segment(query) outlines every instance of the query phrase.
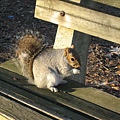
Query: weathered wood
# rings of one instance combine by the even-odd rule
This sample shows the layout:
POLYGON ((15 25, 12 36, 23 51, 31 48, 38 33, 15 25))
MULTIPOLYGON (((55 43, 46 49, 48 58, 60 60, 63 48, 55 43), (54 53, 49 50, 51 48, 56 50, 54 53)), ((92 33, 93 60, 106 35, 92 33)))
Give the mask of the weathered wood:
MULTIPOLYGON (((36 120, 34 119, 39 120, 53 120, 53 119, 44 115, 40 114, 40 113, 35 111, 31 109, 16 102, 15 101, 5 97, 6 96, 2 96, 0 93, 0 120, 36 120)), ((1 90, 1 86, 0 89, 1 90)), ((1 94, 1 91, 0 92, 1 94)))
POLYGON ((68 47, 70 47, 72 43, 73 38, 74 30, 69 28, 63 27, 65 26, 58 25, 58 27, 55 40, 54 45, 54 47, 52 48, 57 49, 62 49, 68 47))
POLYGON ((81 65, 81 74, 75 75, 70 78, 78 81, 82 83, 85 83, 85 78, 86 66, 87 58, 88 50, 87 52, 90 42, 90 36, 77 32, 74 32, 74 29, 85 33, 93 35, 99 37, 115 42, 120 43, 120 35, 119 37, 120 31, 120 26, 118 26, 118 21, 119 23, 120 18, 98 12, 88 9, 82 7, 81 8, 79 4, 70 3, 70 1, 76 2, 81 4, 82 6, 86 6, 86 2, 89 7, 88 2, 91 6, 92 5, 90 0, 70 0, 69 3, 65 2, 66 1, 54 0, 47 0, 47 2, 46 4, 46 0, 37 0, 36 5, 35 17, 51 22, 58 24, 58 30, 56 36, 54 47, 56 49, 68 47, 70 47, 72 43, 73 44, 74 44, 76 49, 80 54, 82 67, 81 65), (65 11, 65 16, 61 16, 60 13, 61 11, 65 11), (80 38, 82 37, 80 36, 86 36, 84 37, 80 38), (115 18, 118 18, 116 21, 115 18), (84 49, 84 51, 82 50, 80 49, 84 49), (59 5, 59 6, 56 5, 60 4, 59 5), (73 36, 73 40, 72 38, 73 36), (81 43, 82 41, 82 45, 81 43))
POLYGON ((77 81, 83 84, 87 83, 85 82, 86 74, 86 69, 87 61, 88 51, 91 39, 91 36, 88 35, 77 31, 74 31, 74 34, 72 44, 76 45, 75 46, 75 50, 76 49, 80 56, 81 65, 81 69, 80 67, 81 71, 80 74, 70 76, 70 79, 77 81))
POLYGON ((0 120, 16 120, 2 113, 0 113, 0 120))
MULTIPOLYGON (((84 116, 83 114, 85 114, 79 111, 77 114, 77 112, 74 108, 70 110, 70 109, 66 104, 66 108, 63 104, 56 103, 56 100, 52 100, 47 98, 50 96, 46 96, 43 97, 39 94, 38 94, 39 92, 38 91, 36 95, 36 93, 33 93, 29 90, 31 89, 24 89, 24 87, 20 86, 14 86, 14 82, 13 81, 13 85, 8 84, 7 82, 3 82, 3 76, 0 82, 1 85, 2 83, 2 87, 0 87, 0 93, 4 94, 4 95, 8 96, 13 99, 17 102, 19 102, 25 105, 31 107, 29 108, 34 108, 35 110, 39 110, 38 111, 43 113, 47 115, 45 116, 51 116, 53 118, 61 120, 67 119, 70 120, 70 118, 71 118, 75 120, 81 119, 82 120, 82 119, 86 120, 90 120, 87 118, 93 118, 94 120, 94 117, 90 117, 90 115, 87 115, 87 112, 84 116), (44 98, 45 97, 46 97, 46 98, 44 98)), ((55 99, 56 99, 56 97, 52 98, 55 99)), ((51 94, 50 92, 47 93, 51 94)))
POLYGON ((75 5, 71 3, 63 2, 65 1, 54 0, 50 0, 50 2, 46 4, 46 0, 37 0, 36 4, 35 17, 41 19, 57 24, 79 31, 95 36, 108 40, 112 41, 113 42, 120 43, 120 38, 119 33, 120 35, 120 18, 110 15, 102 13, 96 11, 81 7, 79 5, 75 5), (65 11, 65 16, 61 16, 60 13, 60 11, 65 11), (59 3, 59 7, 58 5, 59 3))
MULTIPOLYGON (((16 94, 13 92, 13 95, 15 95, 23 96, 23 98, 27 98, 27 101, 34 101, 34 99, 36 100, 35 103, 44 105, 48 108, 49 105, 50 109, 49 107, 50 111, 52 109, 52 113, 54 110, 59 112, 62 110, 66 115, 65 109, 67 107, 70 108, 72 108, 72 111, 76 110, 83 113, 88 114, 91 116, 96 116, 97 118, 104 119, 116 119, 120 118, 120 110, 119 108, 120 102, 119 98, 117 98, 111 95, 96 89, 89 87, 85 87, 85 86, 74 81, 68 80, 68 84, 67 85, 59 86, 60 92, 58 93, 52 93, 51 91, 43 89, 40 89, 34 86, 28 85, 30 84, 25 84, 25 80, 23 76, 19 77, 19 75, 1 68, 0 69, 0 78, 2 81, 0 82, 2 86, 2 90, 7 90, 8 88, 8 92, 10 92, 15 90, 16 94), (16 78, 16 80, 12 79, 15 78, 16 78), (64 108, 64 105, 67 106, 64 108), (7 85, 4 84, 8 83, 7 84, 7 85), (22 83, 20 82, 23 81, 22 83), (55 105, 57 104, 58 106, 55 105), (62 109, 61 107, 62 104, 62 109), (59 105, 60 103, 60 107, 59 105)), ((5 63, 0 66, 3 67, 4 67, 6 63, 9 69, 11 68, 11 71, 15 71, 13 70, 15 69, 10 67, 9 68, 9 64, 12 64, 13 66, 14 62, 13 61, 9 61, 5 63)), ((34 103, 31 103, 31 105, 34 105, 34 103)), ((71 113, 69 112, 69 114, 73 114, 71 113)), ((20 96, 19 100, 21 98, 20 96)))
MULTIPOLYGON (((63 25, 62 26, 58 24, 58 28, 57 31, 54 45, 54 49, 56 49, 70 47, 72 44, 74 32, 74 29, 72 28, 73 29, 69 28, 68 28, 63 25)), ((80 3, 81 0, 69 0, 76 3, 80 3)))
MULTIPOLYGON (((37 87, 26 84, 25 80, 27 80, 22 76, 21 76, 20 72, 16 66, 15 61, 13 60, 1 65, 0 70, 0 95, 2 95, 5 97, 0 97, 0 103, 2 103, 0 106, 0 112, 8 114, 14 118, 25 119, 40 119, 44 120, 53 119, 72 119, 76 120, 80 119, 83 120, 95 119, 93 120, 100 119, 120 119, 120 100, 113 96, 93 88, 87 87, 74 81, 68 80, 68 84, 64 86, 58 86, 61 92, 57 93, 52 93, 51 91, 43 89, 38 89, 37 87)), ((94 34, 99 37, 100 31, 101 30, 103 37, 107 38, 111 41, 120 43, 120 40, 110 40, 107 33, 107 37, 104 35, 105 31, 109 29, 110 33, 115 32, 115 35, 119 32, 120 26, 117 27, 114 23, 113 16, 112 17, 105 15, 104 16, 109 17, 104 22, 102 18, 96 22, 95 15, 93 11, 86 9, 80 8, 86 12, 82 13, 81 11, 82 16, 75 15, 82 18, 76 18, 73 13, 67 13, 64 17, 53 17, 51 21, 56 24, 56 21, 61 24, 58 28, 58 36, 56 36, 56 39, 62 39, 60 46, 64 47, 68 47, 73 43, 77 47, 81 48, 76 48, 79 52, 81 56, 85 55, 85 59, 82 60, 82 64, 86 64, 87 58, 86 60, 87 53, 83 49, 87 50, 90 42, 89 38, 90 36, 80 33, 76 31, 74 33, 74 27, 78 24, 74 24, 71 20, 75 20, 73 21, 79 24, 77 25, 83 29, 75 29, 80 31, 85 32, 82 27, 88 27, 86 33, 95 27, 97 32, 94 34), (87 18, 89 17, 82 15, 88 12, 95 20, 91 21, 92 20, 87 18), (91 26, 88 24, 95 25, 94 27, 89 27, 91 26), (80 24, 85 22, 85 24, 80 26, 80 24), (64 24, 65 27, 60 26, 64 24), (62 46, 63 42, 66 44, 62 46), (73 36, 73 41, 71 40, 73 36), (65 39, 67 41, 64 41, 64 37, 65 39), (112 19, 111 22, 110 18, 112 19), (109 22, 111 23, 105 23, 109 22), (66 34, 63 33, 66 32, 66 34)), ((55 16, 58 15, 60 8, 57 12, 57 8, 53 9, 54 4, 59 0, 48 0, 48 3, 53 3, 45 10, 52 15, 55 13, 55 16)), ((40 9, 40 5, 36 6, 39 7, 38 12, 44 9, 43 5, 40 9)), ((46 13, 43 15, 48 15, 48 18, 43 19, 48 21, 49 15, 46 13)), ((58 44, 55 43, 55 48, 59 48, 58 44)), ((100 17, 104 15, 99 12, 100 17)), ((85 69, 83 73, 81 74, 85 76, 85 69)), ((94 33, 96 31, 93 31, 88 34, 94 33)), ((113 36, 115 39, 120 37, 113 36)), ((71 0, 77 2, 80 0, 71 0)), ((67 7, 63 10, 67 10, 69 11, 67 7)), ((76 7, 75 13, 78 12, 76 7)), ((117 24, 119 19, 117 17, 117 24)), ((64 1, 65 5, 68 4, 64 1)), ((81 69, 85 68, 84 65, 81 69)), ((97 19, 100 18, 97 16, 96 15, 97 19)), ((58 2, 63 2, 62 0, 58 2)), ((2 119, 4 119, 1 115, 2 119)))
MULTIPOLYGON (((79 54, 81 59, 81 74, 73 75, 69 77, 71 79, 79 82, 85 84, 86 67, 87 59, 87 55, 90 42, 90 36, 79 32, 74 31, 74 29, 72 29, 59 25, 58 26, 57 32, 54 45, 54 49, 64 48, 69 47, 73 44, 75 45, 75 48, 79 54), (84 52, 83 50, 84 47, 84 52)), ((83 1, 81 0, 70 0, 78 3, 79 3, 83 1)))
POLYGON ((112 6, 119 8, 120 8, 120 0, 92 0, 98 2, 112 6))

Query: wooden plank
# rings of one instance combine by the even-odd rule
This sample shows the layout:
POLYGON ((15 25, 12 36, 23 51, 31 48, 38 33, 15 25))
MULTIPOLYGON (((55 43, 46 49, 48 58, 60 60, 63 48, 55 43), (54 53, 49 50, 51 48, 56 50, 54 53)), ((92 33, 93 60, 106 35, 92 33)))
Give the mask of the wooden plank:
MULTIPOLYGON (((70 47, 72 45, 72 41, 74 41, 73 38, 74 33, 74 29, 68 28, 62 25, 63 26, 59 25, 58 26, 58 27, 55 39, 54 47, 52 48, 57 49, 62 49, 68 47, 70 47)), ((81 0, 69 0, 76 3, 80 3, 81 0)))
MULTIPOLYGON (((101 113, 97 112, 100 109, 105 108, 107 110, 113 111, 113 115, 115 112, 119 114, 120 114, 120 102, 119 98, 117 98, 111 95, 96 89, 89 87, 85 87, 85 86, 74 81, 68 81, 68 83, 67 85, 59 86, 59 89, 62 91, 59 93, 52 93, 48 90, 40 89, 30 85, 23 84, 22 85, 20 81, 23 81, 24 81, 24 78, 20 78, 19 75, 16 76, 15 73, 13 73, 4 69, 1 68, 0 71, 0 78, 5 80, 8 82, 6 83, 14 84, 18 85, 18 84, 26 89, 26 88, 30 90, 29 92, 35 94, 34 92, 38 92, 44 96, 44 95, 48 97, 46 98, 51 98, 56 101, 61 103, 78 110, 83 110, 81 111, 87 112, 95 116, 95 114, 99 116, 101 116, 101 113), (87 103, 85 104, 87 105, 83 104, 83 103, 89 101, 87 102, 93 103, 98 106, 98 109, 96 106, 87 103), (81 103, 77 103, 77 101, 82 102, 81 100, 81 98, 84 102, 80 104, 81 103), (16 81, 12 79, 13 77, 17 77, 16 78, 16 81), (102 108, 100 108, 101 105, 102 108), (93 107, 93 106, 94 106, 94 110, 93 107)), ((7 65, 12 64, 13 61, 7 61, 7 65)), ((0 66, 4 67, 6 63, 5 63, 0 66)), ((14 71, 12 67, 11 70, 12 71, 14 71)), ((106 111, 104 112, 107 114, 106 112, 106 111)), ((103 117, 105 114, 102 116, 103 117)), ((108 117, 107 115, 105 116, 108 117)))
POLYGON ((0 120, 16 120, 2 113, 0 113, 0 120))
MULTIPOLYGON (((90 42, 90 36, 86 34, 85 34, 75 31, 72 29, 59 25, 58 26, 57 32, 54 45, 54 49, 64 48, 66 47, 70 47, 73 43, 75 47, 75 48, 79 54, 81 59, 81 73, 76 75, 73 75, 69 77, 71 79, 79 82, 85 84, 85 80, 86 66, 87 60, 88 50, 90 42), (83 50, 84 47, 84 52, 83 50), (84 53, 84 57, 83 55, 84 53)), ((76 2, 82 4, 86 5, 85 4, 85 2, 83 3, 82 1, 84 0, 71 0, 72 2, 76 2)), ((87 0, 87 5, 89 1, 90 0, 87 0)))
POLYGON ((115 7, 120 8, 120 0, 92 0, 98 2, 109 5, 115 7))
MULTIPOLYGON (((75 45, 75 49, 76 49, 78 53, 80 53, 80 49, 83 47, 80 47, 81 45, 85 47, 83 48, 86 48, 86 44, 90 44, 87 42, 85 45, 84 43, 86 40, 89 41, 88 39, 85 38, 87 37, 82 37, 82 41, 83 39, 84 41, 82 45, 81 42, 80 38, 81 36, 80 34, 82 33, 80 33, 75 34, 74 33, 74 29, 72 29, 59 25, 58 26, 58 27, 55 40, 54 47, 52 48, 57 49, 62 49, 68 47, 69 47, 73 44, 75 45), (79 34, 79 38, 78 35, 78 34, 79 34)), ((84 60, 88 57, 87 56, 83 57, 83 55, 81 55, 82 59, 81 57, 81 67, 82 71, 81 69, 81 74, 73 75, 69 77, 69 78, 73 80, 78 81, 81 83, 84 83, 85 85, 85 80, 86 64, 86 60, 84 60)), ((70 0, 74 2, 80 3, 80 0, 70 0)), ((86 56, 87 51, 88 53, 87 49, 84 49, 84 53, 86 56)), ((85 33, 84 36, 86 36, 85 33)))
MULTIPOLYGON (((34 108, 34 109, 52 117, 56 119, 67 119, 69 120, 71 118, 75 120, 81 119, 88 120, 89 116, 91 118, 90 116, 86 114, 83 117, 83 113, 78 112, 74 110, 72 111, 71 109, 64 107, 60 105, 54 101, 53 100, 56 98, 53 98, 53 99, 52 102, 47 99, 48 96, 42 97, 41 99, 41 94, 39 97, 39 94, 34 95, 34 93, 30 93, 33 91, 26 89, 24 89, 24 87, 26 88, 27 86, 25 80, 23 76, 19 77, 19 75, 9 71, 4 70, 6 69, 1 69, 0 67, 0 93, 1 93, 8 96, 17 101, 23 104, 28 106, 29 107, 34 108), (88 118, 85 117, 86 116, 88 116, 88 118), (21 80, 22 82, 22 83, 20 82, 21 80), (12 79, 15 78, 17 79, 12 79)), ((39 90, 39 89, 34 86, 29 85, 32 87, 36 89, 37 90, 39 90)), ((49 94, 54 94, 47 90, 49 94)), ((40 90, 44 90, 45 89, 40 89, 40 90)), ((10 71, 15 71, 13 70, 12 70, 10 71)), ((8 68, 10 69, 9 66, 8 68)), ((11 62, 10 63, 11 65, 11 62)), ((8 63, 7 64, 8 66, 8 63)))
POLYGON ((69 0, 76 3, 80 3, 81 0, 69 0))
MULTIPOLYGON (((95 120, 93 116, 87 115, 87 113, 85 114, 81 112, 77 112, 77 111, 61 104, 57 103, 54 101, 47 98, 49 96, 46 96, 42 97, 39 93, 38 95, 30 92, 29 89, 24 89, 24 87, 16 85, 16 87, 13 81, 13 85, 9 84, 6 82, 4 82, 8 80, 6 80, 4 81, 2 76, 2 79, 0 79, 0 84, 2 84, 2 86, 0 86, 0 93, 2 93, 2 94, 11 98, 17 102, 34 109, 37 111, 41 112, 45 114, 47 115, 45 116, 51 116, 51 118, 56 119, 63 120, 67 120, 65 119, 70 120, 72 119, 77 120, 79 119, 84 120, 90 120, 87 118, 93 118, 95 120)), ((50 91, 49 94, 51 94, 50 91)), ((10 82, 10 79, 9 80, 10 82)))
POLYGON ((46 3, 46 0, 37 0, 36 5, 35 13, 35 17, 41 19, 57 24, 73 29, 98 37, 108 40, 112 41, 113 42, 120 43, 120 18, 110 15, 102 13, 96 11, 81 7, 78 5, 71 4, 63 1, 55 0, 50 0, 50 2, 46 3), (60 13, 60 11, 65 11, 65 16, 61 16, 60 13), (59 3, 59 7, 58 5, 59 3))
MULTIPOLYGON (((11 71, 11 70, 14 70, 12 72, 18 73, 18 74, 22 75, 22 73, 20 69, 17 68, 20 68, 18 61, 16 59, 12 59, 10 60, 11 62, 12 63, 6 62, 6 64, 4 64, 3 68, 5 68, 11 71), (11 68, 12 68, 13 69, 11 69, 11 68)), ((0 65, 1 67, 2 65, 3 64, 0 65)))
POLYGON ((74 30, 69 28, 63 27, 65 26, 58 25, 58 27, 55 40, 54 45, 54 47, 52 48, 57 49, 62 49, 68 47, 70 47, 72 43, 72 41, 74 30))
MULTIPOLYGON (((82 87, 84 86, 73 81, 70 82, 73 82, 69 85, 67 85, 67 89, 64 86, 63 87, 59 93, 52 93, 51 91, 43 89, 36 88, 35 86, 21 84, 19 81, 13 81, 15 80, 11 79, 11 76, 6 77, 4 74, 0 74, 0 93, 1 93, 10 97, 14 100, 19 102, 29 107, 33 108, 38 111, 41 109, 47 108, 45 109, 47 113, 47 114, 51 115, 51 113, 54 113, 54 110, 56 115, 59 115, 59 119, 68 119, 70 118, 75 120, 82 119, 80 120, 85 120, 94 119, 92 120, 101 119, 118 119, 120 118, 120 114, 113 111, 111 111, 95 104, 87 101, 78 97, 75 97, 69 93, 65 92, 64 93, 64 88, 65 88, 65 90, 69 90, 74 91, 74 89, 82 87), (70 86, 74 86, 72 90, 70 86), (61 118, 60 116, 61 114, 61 118)), ((117 101, 117 104, 114 100, 114 96, 112 100, 113 101, 116 103, 115 104, 119 105, 117 101)), ((119 108, 119 106, 115 106, 118 108, 119 108)), ((94 93, 95 92, 91 93, 94 94, 94 93)), ((107 98, 102 98, 105 99, 107 98)), ((88 93, 89 95, 89 92, 88 93)), ((111 97, 110 98, 111 100, 111 97)), ((103 101, 104 103, 104 100, 103 101)))
POLYGON ((5 97, 0 94, 0 120, 35 120, 33 119, 40 120, 38 119, 43 120, 53 120, 53 119, 41 114, 40 113, 33 110, 25 106, 23 106, 23 105, 16 102, 15 101, 5 97))
POLYGON ((90 37, 89 35, 76 31, 74 33, 72 44, 76 45, 75 46, 75 50, 76 49, 80 56, 81 65, 81 69, 80 67, 81 71, 80 74, 78 74, 70 76, 70 79, 77 81, 83 84, 87 83, 85 82, 86 74, 86 69, 87 61, 88 51, 91 39, 91 35, 90 37))

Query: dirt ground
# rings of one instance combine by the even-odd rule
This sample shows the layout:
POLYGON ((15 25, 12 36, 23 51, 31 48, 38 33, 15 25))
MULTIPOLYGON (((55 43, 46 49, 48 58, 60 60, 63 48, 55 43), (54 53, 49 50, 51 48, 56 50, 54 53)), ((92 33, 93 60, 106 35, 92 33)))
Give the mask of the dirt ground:
MULTIPOLYGON (((56 25, 34 18, 35 0, 0 0, 0 63, 4 62, 14 57, 14 52, 16 44, 16 43, 20 37, 24 34, 26 30, 30 30, 33 31, 38 32, 43 35, 44 35, 46 43, 47 41, 51 45, 53 45, 57 28, 57 25, 56 25)), ((91 46, 90 44, 88 59, 86 77, 86 84, 88 85, 109 93, 117 97, 120 97, 120 44, 112 43, 92 36, 91 39, 91 46)), ((120 17, 120 9, 106 7, 106 6, 101 5, 97 7, 100 8, 100 11, 105 11, 109 14, 112 14, 117 16, 120 17)))

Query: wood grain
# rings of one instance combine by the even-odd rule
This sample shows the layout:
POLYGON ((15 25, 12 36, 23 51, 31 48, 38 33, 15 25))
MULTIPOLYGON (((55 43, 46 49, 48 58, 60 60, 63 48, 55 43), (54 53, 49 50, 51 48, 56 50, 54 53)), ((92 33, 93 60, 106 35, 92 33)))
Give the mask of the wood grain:
POLYGON ((80 6, 57 0, 51 0, 50 5, 48 2, 46 5, 46 0, 37 0, 36 4, 35 17, 43 20, 47 21, 64 26, 78 31, 82 32, 98 37, 108 40, 113 42, 120 43, 120 18, 110 15, 99 12, 82 7, 80 7, 80 6), (60 13, 60 11, 65 11, 65 16, 61 16, 60 13), (59 7, 58 5, 59 3, 59 7))

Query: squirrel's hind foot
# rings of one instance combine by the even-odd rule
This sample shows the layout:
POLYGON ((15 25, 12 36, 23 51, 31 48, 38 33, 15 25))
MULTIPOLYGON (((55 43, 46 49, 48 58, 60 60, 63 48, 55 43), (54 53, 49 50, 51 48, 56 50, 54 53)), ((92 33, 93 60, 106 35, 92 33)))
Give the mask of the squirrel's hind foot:
POLYGON ((51 88, 47 88, 49 89, 53 92, 58 92, 58 89, 55 87, 49 87, 51 88))

